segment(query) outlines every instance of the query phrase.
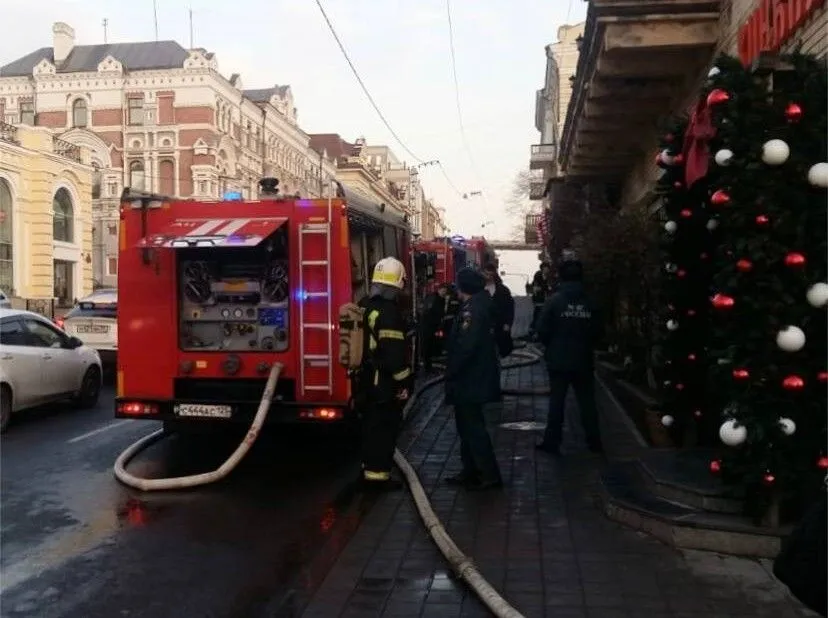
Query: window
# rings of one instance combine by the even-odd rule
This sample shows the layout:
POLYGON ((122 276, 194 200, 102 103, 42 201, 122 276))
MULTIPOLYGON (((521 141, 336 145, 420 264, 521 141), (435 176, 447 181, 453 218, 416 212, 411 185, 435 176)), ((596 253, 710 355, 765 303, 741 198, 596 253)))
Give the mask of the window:
POLYGON ((145 190, 145 180, 144 165, 142 161, 132 161, 129 166, 129 187, 136 190, 145 190))
POLYGON ((28 333, 28 339, 31 344, 37 347, 44 347, 57 348, 61 347, 64 341, 64 336, 56 328, 52 327, 45 323, 34 319, 27 319, 23 321, 25 329, 28 333))
POLYGON ((117 229, 117 225, 110 224, 109 226, 108 224, 108 234, 111 236, 116 236, 118 233, 117 229))
POLYGON ((113 181, 112 181, 108 183, 108 195, 111 197, 116 197, 118 193, 118 183, 113 181))
POLYGON ((73 127, 82 128, 87 126, 88 116, 87 104, 85 99, 80 98, 75 100, 72 106, 72 115, 73 127))
POLYGON ((10 293, 13 288, 13 267, 14 245, 13 222, 13 209, 11 189, 8 183, 5 179, 0 178, 0 289, 10 293))
POLYGON ((110 257, 107 261, 107 275, 117 275, 118 265, 118 258, 110 257))
POLYGON ((5 346, 22 346, 26 345, 26 336, 21 323, 16 319, 8 319, 0 322, 0 338, 5 346))
POLYGON ((101 192, 102 176, 99 163, 93 162, 92 165, 93 169, 92 180, 92 198, 97 199, 101 197, 101 192))
POLYGON ((137 98, 128 98, 128 125, 143 125, 144 123, 143 99, 137 98))
POLYGON ((20 123, 22 124, 34 126, 35 122, 35 117, 34 102, 30 101, 20 102, 20 123))
POLYGON ((72 200, 68 191, 64 188, 59 188, 53 199, 53 241, 74 242, 73 225, 74 214, 72 200))

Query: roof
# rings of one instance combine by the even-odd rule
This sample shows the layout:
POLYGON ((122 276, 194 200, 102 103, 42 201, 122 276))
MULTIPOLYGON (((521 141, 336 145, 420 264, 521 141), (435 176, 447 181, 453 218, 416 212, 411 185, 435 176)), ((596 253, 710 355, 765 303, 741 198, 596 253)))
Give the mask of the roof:
MULTIPOLYGON (((180 68, 190 53, 175 41, 153 41, 145 42, 91 45, 79 45, 74 47, 66 60, 57 67, 58 73, 86 72, 96 72, 99 63, 109 55, 121 62, 127 70, 140 70, 180 68)), ((41 60, 46 59, 54 63, 53 47, 43 47, 20 58, 0 68, 0 77, 23 76, 30 76, 34 68, 41 60)))
POLYGON ((41 314, 25 310, 4 308, 0 308, 0 319, 14 317, 19 317, 23 316, 30 317, 34 317, 39 319, 48 321, 48 319, 41 314))
POLYGON ((310 147, 319 154, 326 153, 329 158, 336 159, 342 157, 354 156, 356 154, 356 146, 345 141, 337 134, 310 134, 310 147))
POLYGON ((289 89, 289 85, 277 85, 271 88, 259 89, 244 90, 243 95, 252 101, 257 102, 269 102, 271 98, 275 95, 280 97, 284 97, 289 89))

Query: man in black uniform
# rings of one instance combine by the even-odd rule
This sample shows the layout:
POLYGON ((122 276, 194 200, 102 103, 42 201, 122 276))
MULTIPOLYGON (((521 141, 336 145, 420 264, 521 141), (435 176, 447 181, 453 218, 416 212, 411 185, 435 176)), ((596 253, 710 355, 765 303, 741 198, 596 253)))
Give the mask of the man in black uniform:
POLYGON ((532 286, 532 301, 534 306, 532 323, 530 329, 531 332, 537 332, 537 324, 539 316, 546 300, 551 295, 553 288, 553 283, 550 264, 544 261, 533 277, 532 286))
POLYGON ((384 491, 399 489, 402 485, 400 481, 391 478, 394 451, 402 419, 402 412, 414 384, 405 333, 407 327, 397 300, 406 280, 404 265, 390 256, 379 261, 374 268, 370 294, 359 303, 365 310, 365 322, 367 345, 358 380, 362 405, 362 482, 366 488, 384 491))
POLYGON ((564 420, 564 406, 567 392, 570 384, 574 389, 588 446, 592 452, 601 453, 602 449, 594 390, 594 349, 601 333, 601 323, 590 300, 586 295, 582 282, 583 272, 582 264, 575 260, 566 260, 559 265, 558 274, 561 282, 557 290, 546 302, 537 323, 538 340, 545 345, 545 360, 548 368, 550 389, 548 418, 543 441, 538 445, 538 449, 553 454, 559 454, 564 420))
POLYGON ((445 337, 447 337, 452 330, 455 319, 460 310, 461 302, 455 285, 449 285, 447 292, 445 313, 443 317, 443 324, 442 329, 445 337))
POLYGON ((422 338, 423 361, 425 370, 431 373, 433 358, 439 355, 441 346, 441 336, 445 337, 443 330, 443 318, 446 312, 446 301, 448 293, 448 284, 442 283, 435 291, 426 296, 424 303, 421 334, 422 338))
POLYGON ((462 268, 457 277, 462 304, 460 313, 455 321, 448 343, 448 356, 445 377, 445 391, 446 403, 453 405, 457 431, 461 441, 461 454, 463 469, 461 473, 446 479, 449 484, 462 485, 471 489, 488 489, 502 486, 501 476, 490 435, 487 431, 483 408, 484 404, 500 401, 500 364, 494 336, 494 326, 491 295, 485 290, 485 283, 481 274, 469 268, 462 268))

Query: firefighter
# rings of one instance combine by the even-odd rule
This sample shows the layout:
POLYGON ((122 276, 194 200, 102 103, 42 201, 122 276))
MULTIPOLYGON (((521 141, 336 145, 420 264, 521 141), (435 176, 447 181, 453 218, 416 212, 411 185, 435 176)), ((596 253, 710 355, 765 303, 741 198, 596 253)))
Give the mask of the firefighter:
POLYGON ((455 284, 448 285, 444 315, 442 320, 443 324, 442 329, 444 336, 448 337, 448 334, 451 333, 453 327, 454 321, 460 310, 461 302, 459 298, 457 289, 455 284))
POLYGON ((431 372, 433 368, 433 359, 440 354, 442 337, 447 333, 442 332, 443 324, 443 319, 446 312, 446 302, 449 286, 445 283, 441 283, 437 289, 425 298, 421 327, 423 361, 426 372, 431 372))
POLYGON ((406 339, 406 324, 399 303, 399 297, 404 285, 406 275, 404 265, 392 256, 379 261, 374 268, 369 295, 359 302, 365 311, 365 324, 368 345, 360 372, 359 388, 363 391, 360 398, 364 403, 362 411, 362 483, 366 488, 383 491, 399 489, 403 484, 390 476, 398 433, 401 426, 403 408, 410 395, 413 381, 406 339))

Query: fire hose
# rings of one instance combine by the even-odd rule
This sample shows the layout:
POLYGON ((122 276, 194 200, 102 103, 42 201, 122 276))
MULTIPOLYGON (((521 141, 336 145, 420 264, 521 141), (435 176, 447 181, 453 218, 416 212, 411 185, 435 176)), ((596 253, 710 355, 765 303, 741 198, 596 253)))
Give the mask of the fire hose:
POLYGON ((183 489, 216 482, 224 478, 235 468, 248 452, 256 440, 268 414, 279 377, 283 367, 282 363, 274 363, 267 380, 263 395, 253 421, 243 440, 236 449, 220 467, 210 472, 170 478, 152 479, 140 478, 128 472, 125 467, 136 455, 165 436, 165 430, 161 429, 142 438, 126 449, 117 459, 114 466, 114 473, 117 479, 128 486, 144 491, 155 491, 183 489))
MULTIPOLYGON (((405 478, 418 511, 431 537, 458 577, 466 583, 497 618, 523 618, 522 614, 513 607, 492 587, 475 566, 473 560, 456 545, 435 513, 416 472, 400 450, 395 449, 394 461, 405 478)), ((283 365, 277 362, 271 369, 262 398, 252 424, 244 439, 226 461, 214 471, 192 475, 161 479, 149 479, 137 477, 126 470, 126 466, 136 455, 164 437, 165 431, 161 429, 140 439, 125 450, 115 462, 114 473, 117 479, 128 486, 144 491, 157 491, 183 489, 216 482, 227 476, 238 464, 250 449, 257 438, 267 416, 278 379, 283 365)), ((532 365, 541 359, 536 349, 518 348, 512 354, 519 359, 503 365, 503 369, 509 369, 532 365)), ((437 376, 429 380, 413 393, 404 410, 406 418, 424 392, 444 381, 444 376, 437 376)), ((548 393, 546 389, 523 390, 515 389, 502 389, 503 394, 522 396, 542 395, 548 393)))

